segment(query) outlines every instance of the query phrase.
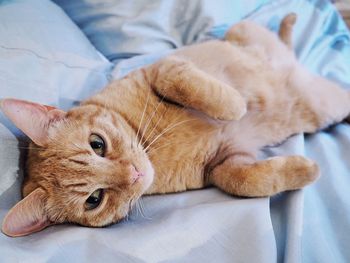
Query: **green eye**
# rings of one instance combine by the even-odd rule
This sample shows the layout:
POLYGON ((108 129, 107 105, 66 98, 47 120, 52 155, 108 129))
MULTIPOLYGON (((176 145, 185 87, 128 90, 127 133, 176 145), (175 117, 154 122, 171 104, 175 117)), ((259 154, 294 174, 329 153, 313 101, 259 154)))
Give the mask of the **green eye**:
POLYGON ((99 136, 95 134, 91 134, 93 135, 90 135, 89 142, 91 147, 98 156, 104 157, 105 153, 105 143, 103 139, 99 136))
POLYGON ((95 190, 88 198, 85 203, 85 209, 90 210, 97 208, 100 204, 103 198, 103 189, 97 189, 99 190, 95 190))

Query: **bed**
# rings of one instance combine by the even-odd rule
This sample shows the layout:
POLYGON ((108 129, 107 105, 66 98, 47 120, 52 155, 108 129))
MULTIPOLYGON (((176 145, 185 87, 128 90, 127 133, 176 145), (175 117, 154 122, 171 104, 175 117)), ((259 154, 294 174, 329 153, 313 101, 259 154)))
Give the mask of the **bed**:
MULTIPOLYGON (((299 15, 293 38, 297 57, 309 69, 337 82, 345 89, 350 88, 350 34, 343 21, 331 3, 325 0, 251 0, 247 1, 211 0, 127 1, 57 0, 53 2, 42 0, 0 0, 0 98, 15 97, 68 109, 83 99, 103 88, 107 83, 145 65, 149 64, 179 47, 213 38, 221 38, 229 26, 243 19, 253 20, 276 31, 282 16, 293 11, 299 15)), ((0 233, 0 262, 255 262, 350 262, 350 124, 342 123, 312 135, 296 134, 281 145, 264 149, 262 158, 269 156, 299 154, 316 160, 321 168, 322 176, 316 183, 302 190, 286 192, 270 198, 253 198, 245 199, 229 196, 214 188, 167 195, 143 197, 144 215, 134 210, 128 220, 106 228, 94 229, 71 225, 52 226, 36 234, 19 238, 10 238, 0 233)), ((0 222, 8 211, 20 198, 20 189, 27 144, 27 139, 0 112, 0 222)))

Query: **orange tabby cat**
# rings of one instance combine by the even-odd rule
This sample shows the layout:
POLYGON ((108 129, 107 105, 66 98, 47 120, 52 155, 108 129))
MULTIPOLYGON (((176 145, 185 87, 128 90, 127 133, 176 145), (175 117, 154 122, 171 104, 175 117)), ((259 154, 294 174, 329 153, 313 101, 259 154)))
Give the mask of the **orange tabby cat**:
POLYGON ((314 181, 319 175, 318 166, 312 161, 300 156, 281 156, 258 161, 255 156, 262 147, 279 143, 295 133, 306 132, 310 133, 347 117, 350 112, 350 94, 333 83, 306 71, 296 60, 291 47, 291 32, 296 16, 290 13, 282 22, 278 37, 266 29, 248 21, 238 23, 229 30, 224 41, 211 41, 183 48, 154 64, 133 72, 124 78, 113 82, 102 91, 66 113, 51 107, 13 99, 1 100, 1 109, 33 142, 27 164, 27 176, 23 186, 24 199, 10 210, 3 222, 2 231, 9 236, 22 236, 42 229, 51 224, 70 222, 97 227, 114 223, 124 218, 140 196, 146 194, 175 192, 201 188, 213 185, 230 194, 251 197, 269 196, 285 190, 298 189, 314 181))

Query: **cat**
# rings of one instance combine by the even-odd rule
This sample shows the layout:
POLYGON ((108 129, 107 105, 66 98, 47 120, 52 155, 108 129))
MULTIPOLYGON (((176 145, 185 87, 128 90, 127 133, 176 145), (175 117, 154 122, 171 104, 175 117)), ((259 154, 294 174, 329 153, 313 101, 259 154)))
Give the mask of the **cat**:
POLYGON ((239 22, 228 30, 224 40, 213 40, 182 48, 151 65, 135 71, 123 78, 110 83, 106 88, 67 112, 45 105, 13 99, 1 99, 1 109, 8 118, 32 140, 26 167, 27 172, 22 191, 24 198, 9 211, 2 224, 2 232, 9 236, 22 236, 41 230, 50 225, 68 222, 93 227, 100 227, 115 223, 125 218, 137 200, 143 195, 169 193, 214 186, 229 194, 245 197, 261 197, 270 196, 283 191, 299 189, 316 180, 320 173, 316 163, 302 156, 278 156, 259 161, 257 155, 262 147, 280 143, 295 133, 312 133, 344 119, 350 114, 350 93, 324 78, 311 73, 298 63, 292 48, 292 28, 296 21, 296 15, 292 13, 283 18, 277 35, 265 28, 249 21, 239 22))

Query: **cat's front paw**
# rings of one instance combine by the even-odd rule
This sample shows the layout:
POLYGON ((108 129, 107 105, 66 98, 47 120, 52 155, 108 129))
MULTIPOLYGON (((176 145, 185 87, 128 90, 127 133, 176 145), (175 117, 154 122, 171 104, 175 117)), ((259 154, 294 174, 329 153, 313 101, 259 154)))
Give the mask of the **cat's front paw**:
POLYGON ((213 116, 217 119, 226 121, 239 120, 246 114, 247 110, 247 106, 245 101, 241 96, 237 96, 237 94, 233 92, 232 93, 234 94, 229 94, 228 96, 224 97, 222 101, 221 102, 221 106, 216 108, 215 112, 213 112, 213 116))

